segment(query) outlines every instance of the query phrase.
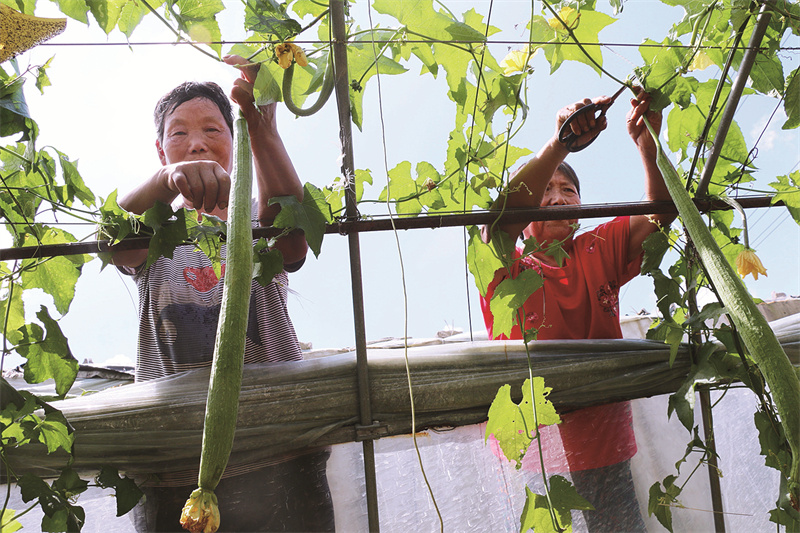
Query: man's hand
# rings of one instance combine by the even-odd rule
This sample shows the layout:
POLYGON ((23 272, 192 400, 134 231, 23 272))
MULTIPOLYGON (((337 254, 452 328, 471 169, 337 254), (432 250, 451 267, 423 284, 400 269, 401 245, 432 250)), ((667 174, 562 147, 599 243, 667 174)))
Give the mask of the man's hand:
POLYGON ((645 116, 657 134, 659 132, 662 124, 662 113, 649 110, 651 96, 639 87, 635 87, 636 97, 631 99, 631 108, 628 112, 626 118, 627 130, 643 157, 655 158, 657 150, 655 143, 651 135, 644 122, 645 116))
POLYGON ((184 197, 192 208, 210 213, 216 208, 223 209, 227 208, 231 182, 230 176, 216 161, 200 160, 198 161, 187 161, 166 165, 160 169, 162 183, 168 189, 184 197))

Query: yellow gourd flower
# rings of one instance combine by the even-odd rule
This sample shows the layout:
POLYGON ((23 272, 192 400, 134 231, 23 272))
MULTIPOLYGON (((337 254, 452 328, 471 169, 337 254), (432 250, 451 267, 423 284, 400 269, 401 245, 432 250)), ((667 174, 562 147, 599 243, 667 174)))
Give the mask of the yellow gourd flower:
MULTIPOLYGON (((558 15, 559 15, 560 19, 564 21, 570 29, 576 28, 580 17, 580 12, 576 11, 574 8, 566 6, 561 9, 558 15)), ((556 16, 548 19, 548 23, 551 28, 557 31, 566 31, 567 29, 556 16)))
POLYGON ((693 60, 689 66, 688 70, 690 71, 703 70, 710 66, 714 65, 713 61, 706 53, 702 51, 698 51, 693 60))
POLYGON ((722 196, 721 199, 737 210, 742 217, 743 225, 744 248, 735 259, 736 270, 742 279, 748 274, 752 274, 756 281, 760 273, 767 277, 766 270, 762 263, 749 244, 749 233, 747 220, 745 211, 737 201, 727 196, 722 196))
POLYGON ((737 256, 735 263, 738 273, 743 278, 748 274, 752 274, 755 280, 757 280, 760 273, 767 277, 766 270, 759 258, 751 248, 747 247, 737 256))
POLYGON ((302 67, 308 66, 308 62, 305 54, 302 48, 291 42, 287 42, 279 44, 275 48, 275 53, 277 57, 279 65, 284 69, 287 69, 291 64, 293 59, 299 65, 302 67))
POLYGON ((21 13, 4 4, 0 4, 0 63, 12 58, 44 41, 53 37, 64 31, 66 27, 66 18, 43 18, 21 13))
POLYGON ((503 69, 503 74, 506 76, 510 76, 519 73, 525 72, 528 66, 527 62, 529 58, 527 50, 513 50, 507 54, 500 64, 503 69))
POLYGON ((214 533, 218 530, 220 523, 220 516, 217 498, 213 491, 197 488, 192 492, 181 513, 180 523, 183 528, 193 533, 214 533))

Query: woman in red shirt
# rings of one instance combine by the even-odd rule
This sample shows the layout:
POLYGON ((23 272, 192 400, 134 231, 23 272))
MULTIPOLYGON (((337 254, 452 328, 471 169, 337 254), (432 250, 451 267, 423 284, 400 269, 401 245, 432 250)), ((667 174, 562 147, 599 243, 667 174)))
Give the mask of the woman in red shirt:
MULTIPOLYGON (((509 339, 493 332, 493 318, 489 303, 497 285, 508 277, 515 278, 522 270, 533 269, 542 277, 543 285, 523 304, 524 330, 536 330, 536 339, 613 339, 622 337, 619 322, 619 289, 639 273, 645 238, 662 227, 668 227, 675 215, 661 215, 621 217, 575 237, 576 220, 557 220, 502 224, 495 227, 512 237, 535 238, 543 251, 551 243, 560 241, 568 256, 560 266, 555 258, 541 251, 524 256, 521 247, 515 250, 513 267, 498 270, 481 303, 489 338, 509 339)), ((584 514, 590 531, 645 531, 633 488, 629 460, 636 453, 629 403, 623 402, 590 407, 564 414, 560 425, 542 428, 545 465, 550 473, 569 472, 578 492, 590 501, 597 509, 584 514)), ((557 114, 556 133, 535 156, 513 175, 504 201, 506 208, 581 204, 580 183, 574 171, 564 160, 570 152, 559 140, 557 132, 574 111, 588 104, 609 105, 610 97, 584 100, 561 109, 557 114)), ((650 110, 650 96, 638 89, 627 116, 627 129, 639 152, 644 166, 646 201, 670 200, 669 194, 656 164, 656 146, 644 123, 645 116, 657 132, 661 128, 661 114, 650 110)), ((577 146, 587 144, 607 127, 606 117, 587 113, 571 123, 577 146)), ((538 470, 538 453, 532 452, 522 464, 538 470)), ((522 339, 521 325, 514 325, 510 339, 522 339)), ((489 241, 491 237, 488 226, 483 232, 484 240, 489 241)))

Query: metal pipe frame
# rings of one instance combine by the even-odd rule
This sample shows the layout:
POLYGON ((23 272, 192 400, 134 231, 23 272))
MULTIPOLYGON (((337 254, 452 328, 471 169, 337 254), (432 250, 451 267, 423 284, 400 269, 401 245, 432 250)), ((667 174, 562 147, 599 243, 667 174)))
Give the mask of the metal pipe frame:
POLYGON ((765 34, 771 18, 771 13, 768 9, 767 2, 763 2, 758 15, 756 24, 745 52, 735 80, 732 86, 727 102, 720 119, 720 124, 698 185, 696 196, 701 198, 707 195, 708 187, 726 138, 751 70, 757 56, 761 42, 765 34))
MULTIPOLYGON (((331 58, 334 68, 335 82, 334 86, 339 120, 339 134, 343 153, 342 166, 342 175, 348 177, 355 176, 355 168, 352 139, 352 120, 350 108, 347 53, 346 0, 330 0, 330 25, 332 33, 331 58)), ((368 428, 373 426, 370 396, 370 385, 367 356, 363 289, 359 234, 351 232, 348 236, 356 352, 360 423, 361 428, 368 428)), ((380 530, 374 450, 374 440, 365 438, 362 442, 369 531, 376 532, 380 530)), ((345 191, 346 221, 358 220, 358 213, 354 180, 348 178, 345 191)))
MULTIPOLYGON (((365 232, 439 228, 489 224, 495 221, 508 222, 596 218, 646 214, 677 213, 671 201, 661 202, 638 202, 611 204, 586 204, 578 206, 561 206, 509 209, 502 211, 481 211, 462 213, 400 217, 379 219, 345 219, 326 225, 325 234, 349 235, 365 232)), ((0 261, 50 257, 68 255, 101 253, 148 248, 151 237, 147 236, 127 237, 112 247, 111 241, 105 240, 0 249, 0 261)), ((774 202, 771 196, 742 197, 736 200, 745 209, 760 208, 785 205, 782 201, 774 202)), ((694 200, 701 212, 733 209, 730 205, 722 201, 694 200)), ((274 237, 282 233, 282 229, 270 227, 262 227, 253 229, 253 239, 274 237)))

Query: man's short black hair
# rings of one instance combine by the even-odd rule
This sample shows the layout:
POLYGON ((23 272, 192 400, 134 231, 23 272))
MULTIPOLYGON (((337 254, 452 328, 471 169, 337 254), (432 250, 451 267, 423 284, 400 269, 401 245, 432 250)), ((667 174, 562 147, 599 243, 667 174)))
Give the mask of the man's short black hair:
POLYGON ((181 84, 163 96, 155 107, 154 116, 159 143, 163 141, 163 137, 166 118, 180 105, 195 98, 200 97, 208 99, 218 107, 232 134, 233 130, 233 113, 230 101, 219 85, 213 82, 198 82, 188 81, 181 84))
POLYGON ((577 193, 580 198, 580 183, 576 173, 574 169, 566 162, 562 161, 558 167, 556 172, 560 172, 571 181, 574 185, 577 193))

